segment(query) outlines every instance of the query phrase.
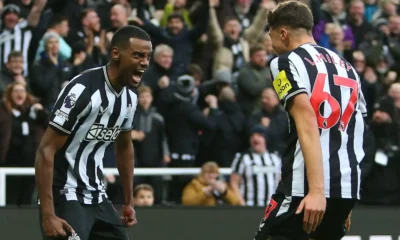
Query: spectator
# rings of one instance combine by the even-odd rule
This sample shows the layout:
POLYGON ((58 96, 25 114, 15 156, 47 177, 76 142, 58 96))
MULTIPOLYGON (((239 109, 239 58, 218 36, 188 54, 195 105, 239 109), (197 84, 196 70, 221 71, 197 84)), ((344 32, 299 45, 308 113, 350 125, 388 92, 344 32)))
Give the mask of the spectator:
POLYGON ((356 48, 358 48, 359 44, 365 40, 365 34, 371 31, 373 31, 373 28, 371 24, 365 20, 364 14, 365 12, 365 6, 363 1, 361 0, 352 0, 350 3, 348 18, 348 22, 351 29, 354 35, 355 45, 356 48))
POLYGON ((214 206, 223 204, 234 205, 239 205, 239 197, 234 191, 230 189, 229 185, 222 181, 218 179, 219 171, 218 165, 214 162, 207 162, 202 166, 200 175, 194 179, 184 188, 182 196, 182 205, 201 206, 214 206))
POLYGON ((110 13, 111 28, 107 31, 106 36, 108 44, 112 42, 111 41, 112 37, 116 30, 124 26, 128 25, 128 14, 127 10, 124 6, 120 4, 116 4, 111 8, 110 13))
POLYGON ((19 21, 20 13, 20 8, 13 4, 11 4, 4 6, 1 12, 1 16, 2 22, 0 30, 0 49, 2 49, 0 56, 0 68, 2 68, 3 64, 7 62, 8 56, 12 51, 21 51, 24 59, 24 71, 23 73, 25 77, 28 75, 28 51, 30 42, 33 34, 32 30, 38 25, 42 11, 46 4, 48 0, 36 0, 27 18, 27 20, 19 21))
POLYGON ((59 93, 61 89, 63 83, 69 80, 70 72, 70 67, 67 61, 63 60, 59 54, 59 44, 58 40, 59 36, 52 32, 50 32, 45 34, 43 38, 45 49, 41 54, 40 60, 35 63, 32 67, 30 86, 34 95, 41 96, 41 104, 48 110, 52 109, 53 105, 57 99, 59 93))
POLYGON ((233 77, 230 71, 226 69, 221 69, 216 72, 212 80, 206 81, 200 85, 198 89, 199 93, 199 98, 197 103, 200 108, 203 109, 207 107, 207 103, 205 101, 205 97, 208 95, 219 96, 219 95, 221 91, 224 87, 231 86, 232 88, 232 79, 233 77))
MULTIPOLYGON (((135 126, 132 132, 132 138, 135 150, 135 165, 139 167, 156 168, 165 166, 170 163, 170 156, 168 144, 165 132, 164 118, 160 115, 152 105, 153 98, 150 87, 142 86, 138 89, 139 97, 139 102, 135 118, 135 126)), ((154 189, 156 198, 155 199, 156 205, 161 203, 163 188, 163 177, 155 176, 153 177, 139 177, 137 182, 150 184, 154 189)))
MULTIPOLYGON (((0 106, 0 165, 7 167, 33 167, 35 152, 46 127, 48 120, 48 112, 44 110, 42 105, 38 103, 36 99, 26 91, 26 85, 17 82, 13 82, 8 86, 0 106)), ((6 197, 7 204, 30 204, 32 201, 32 196, 34 188, 34 176, 7 176, 6 197)))
POLYGON ((190 14, 188 10, 186 8, 186 0, 176 0, 172 2, 174 3, 167 3, 164 8, 163 15, 161 19, 160 26, 163 27, 167 27, 168 23, 169 16, 172 14, 177 13, 181 15, 183 19, 186 26, 190 29, 194 26, 193 25, 189 15, 190 14))
POLYGON ((247 115, 249 115, 260 108, 260 100, 263 89, 272 87, 272 80, 270 76, 270 69, 266 65, 266 52, 262 46, 257 45, 250 48, 250 59, 249 63, 244 65, 240 70, 237 78, 238 88, 238 101, 243 111, 247 115))
POLYGON ((266 206, 275 190, 280 177, 281 159, 276 155, 268 151, 267 144, 267 134, 266 130, 263 126, 257 125, 252 128, 250 135, 250 149, 237 155, 232 165, 232 173, 230 177, 230 185, 235 192, 240 196, 240 201, 241 205, 252 206, 266 206))
MULTIPOLYGON (((59 46, 59 52, 60 56, 64 59, 69 59, 71 56, 71 48, 68 44, 64 39, 68 34, 69 30, 69 27, 68 18, 63 16, 55 15, 52 20, 47 31, 47 33, 53 33, 57 34, 58 38, 59 46)), ((36 52, 35 61, 38 61, 41 57, 41 53, 43 52, 45 48, 44 43, 44 39, 42 38, 39 43, 39 46, 36 52)))
POLYGON ((261 103, 262 107, 260 111, 254 114, 248 118, 247 128, 248 134, 255 125, 260 124, 268 130, 270 138, 275 140, 269 142, 268 146, 268 150, 281 156, 282 156, 285 150, 286 146, 285 141, 286 137, 289 132, 288 125, 288 118, 287 114, 281 105, 275 91, 271 87, 263 90, 261 99, 261 103))
POLYGON ((6 64, 5 63, 5 68, 2 69, 0 73, 0 96, 2 96, 2 94, 5 90, 7 86, 8 85, 14 82, 18 82, 27 85, 27 81, 23 74, 24 60, 23 56, 21 52, 13 51, 9 53, 8 60, 6 64))
POLYGON ((379 20, 380 19, 387 19, 392 16, 396 16, 398 13, 398 4, 396 0, 381 0, 379 3, 379 7, 377 11, 373 14, 372 19, 372 21, 373 23, 379 20))
POLYGON ((191 55, 193 51, 193 45, 201 36, 207 30, 209 13, 208 12, 209 7, 208 0, 203 0, 203 5, 201 10, 201 14, 204 18, 204 21, 199 21, 190 31, 185 24, 182 15, 176 13, 169 15, 168 20, 167 28, 161 28, 154 25, 145 19, 143 11, 143 0, 139 0, 137 9, 138 13, 138 16, 143 22, 142 28, 147 31, 156 45, 163 43, 171 46, 174 51, 174 55, 172 67, 173 72, 172 75, 172 80, 186 73, 188 65, 191 63, 191 55))
MULTIPOLYGON (((191 97, 195 88, 194 79, 188 75, 183 75, 177 79, 177 88, 172 100, 169 102, 162 115, 164 115, 167 134, 171 155, 171 167, 193 167, 195 162, 195 157, 198 151, 199 143, 199 131, 214 131, 217 127, 217 116, 221 113, 218 109, 217 100, 215 96, 207 96, 206 101, 210 107, 210 112, 209 117, 204 116, 200 110, 196 106, 191 103, 191 97)), ((173 177, 170 196, 172 201, 180 202, 181 200, 182 188, 192 179, 187 177, 173 177)))
POLYGON ((217 70, 223 69, 227 69, 231 71, 235 74, 245 62, 248 62, 249 58, 249 43, 260 38, 267 24, 265 20, 270 7, 268 4, 262 4, 252 25, 243 30, 243 37, 241 37, 242 29, 240 22, 234 17, 227 17, 224 22, 223 30, 219 25, 214 7, 216 6, 211 4, 210 13, 209 31, 208 34, 209 40, 215 48, 215 57, 213 65, 213 76, 217 70))
POLYGON ((154 190, 150 185, 146 184, 140 184, 135 187, 133 191, 133 202, 134 206, 142 207, 146 207, 153 206, 154 202, 154 198, 155 198, 154 194, 154 190))

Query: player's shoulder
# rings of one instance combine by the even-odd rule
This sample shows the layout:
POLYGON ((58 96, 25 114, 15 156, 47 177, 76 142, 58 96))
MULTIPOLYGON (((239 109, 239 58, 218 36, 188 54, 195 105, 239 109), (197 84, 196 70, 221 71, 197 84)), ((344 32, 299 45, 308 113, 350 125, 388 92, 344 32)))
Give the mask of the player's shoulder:
POLYGON ((98 67, 94 68, 88 69, 80 73, 74 77, 70 80, 70 83, 76 84, 77 83, 84 84, 82 85, 88 86, 92 84, 98 80, 99 78, 102 79, 104 78, 104 71, 103 67, 98 67))

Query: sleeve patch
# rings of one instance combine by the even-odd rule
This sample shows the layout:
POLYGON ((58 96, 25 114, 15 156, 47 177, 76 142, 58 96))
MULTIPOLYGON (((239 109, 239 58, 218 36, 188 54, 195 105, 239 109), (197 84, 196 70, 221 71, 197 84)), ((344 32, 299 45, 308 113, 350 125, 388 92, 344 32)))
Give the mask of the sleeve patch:
POLYGON ((286 75, 286 72, 283 70, 279 72, 279 73, 273 81, 273 85, 276 92, 278 96, 279 100, 282 100, 288 93, 292 88, 292 86, 289 80, 286 75))

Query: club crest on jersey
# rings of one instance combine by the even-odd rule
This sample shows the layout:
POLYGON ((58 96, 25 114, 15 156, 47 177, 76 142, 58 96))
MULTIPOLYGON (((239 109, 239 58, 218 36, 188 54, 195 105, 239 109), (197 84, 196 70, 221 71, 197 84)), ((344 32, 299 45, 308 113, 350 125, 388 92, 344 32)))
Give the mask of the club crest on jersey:
POLYGON ((279 72, 279 73, 273 81, 273 85, 275 90, 277 94, 279 99, 282 100, 288 93, 292 88, 292 86, 289 80, 286 75, 286 72, 283 70, 279 72))
POLYGON ((128 118, 132 115, 130 114, 133 114, 133 109, 131 104, 129 104, 126 110, 126 112, 124 118, 128 118))
POLYGON ((73 93, 69 93, 71 94, 68 94, 64 100, 64 107, 68 109, 70 109, 74 107, 76 102, 76 95, 73 93))

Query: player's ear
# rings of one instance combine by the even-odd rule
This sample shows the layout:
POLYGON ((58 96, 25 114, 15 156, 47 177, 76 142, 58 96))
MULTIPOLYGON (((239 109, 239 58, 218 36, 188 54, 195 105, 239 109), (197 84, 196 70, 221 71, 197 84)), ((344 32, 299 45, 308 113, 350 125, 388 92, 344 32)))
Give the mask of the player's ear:
POLYGON ((116 61, 119 61, 120 57, 120 51, 117 47, 113 46, 111 52, 111 58, 116 61))
POLYGON ((281 40, 285 40, 286 39, 288 35, 288 31, 286 29, 282 28, 280 32, 281 34, 280 33, 281 40))

